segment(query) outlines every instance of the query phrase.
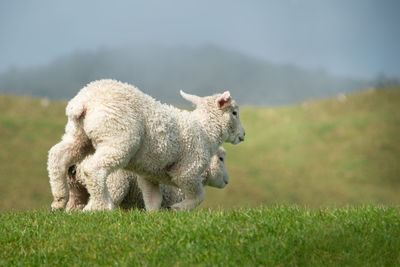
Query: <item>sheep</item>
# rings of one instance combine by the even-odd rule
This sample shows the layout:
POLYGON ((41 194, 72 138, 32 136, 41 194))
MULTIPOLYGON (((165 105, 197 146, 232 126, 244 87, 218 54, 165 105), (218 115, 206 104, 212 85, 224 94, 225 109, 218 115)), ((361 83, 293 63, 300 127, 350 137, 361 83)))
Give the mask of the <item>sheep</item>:
POLYGON ((48 159, 48 172, 53 199, 51 210, 63 209, 67 203, 69 195, 69 189, 66 176, 68 169, 94 150, 93 156, 82 166, 87 188, 90 195, 89 203, 85 206, 84 211, 114 209, 114 204, 107 189, 106 177, 116 169, 124 168, 139 175, 137 181, 142 192, 146 210, 152 211, 160 208, 162 199, 159 184, 173 185, 181 189, 185 196, 184 200, 170 207, 177 210, 192 210, 203 201, 205 195, 201 175, 209 164, 211 158, 223 142, 238 144, 244 140, 245 131, 239 118, 239 107, 231 97, 229 91, 204 97, 192 95, 180 91, 182 97, 193 103, 196 108, 192 111, 181 110, 169 105, 163 104, 131 85, 113 80, 98 80, 87 85, 67 104, 66 113, 68 120, 62 140, 50 149, 48 159))
MULTIPOLYGON (((107 186, 110 194, 115 206, 119 206, 123 209, 130 209, 134 208, 141 209, 145 208, 142 194, 137 184, 137 176, 132 172, 120 169, 110 174, 107 178, 107 186)), ((89 198, 89 194, 85 186, 84 175, 83 176, 82 163, 70 167, 68 174, 68 183, 70 188, 69 195, 69 200, 66 207, 66 211, 82 210, 87 203, 89 198)), ((224 148, 220 147, 215 155, 211 159, 210 164, 206 170, 202 174, 202 182, 204 186, 210 186, 218 188, 223 188, 229 183, 229 176, 225 164, 226 153, 224 148)), ((160 188, 163 199, 160 207, 168 208, 184 199, 184 195, 180 189, 175 187, 160 184, 160 188)), ((89 155, 85 160, 88 160, 89 155)))

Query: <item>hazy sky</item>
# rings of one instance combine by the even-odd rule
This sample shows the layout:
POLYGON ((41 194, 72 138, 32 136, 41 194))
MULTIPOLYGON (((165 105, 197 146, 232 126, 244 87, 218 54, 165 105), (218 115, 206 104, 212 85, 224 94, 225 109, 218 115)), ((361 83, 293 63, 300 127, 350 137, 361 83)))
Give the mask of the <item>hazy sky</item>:
POLYGON ((192 1, 188 0, 176 1, 82 1, 0 0, 0 72, 11 66, 24 67, 47 63, 58 56, 67 54, 77 50, 94 50, 98 48, 120 46, 128 44, 142 45, 151 44, 184 45, 196 46, 206 44, 214 44, 274 62, 294 63, 300 66, 325 69, 336 74, 371 78, 382 72, 394 76, 400 77, 400 1, 394 0, 292 0, 258 1, 192 1))

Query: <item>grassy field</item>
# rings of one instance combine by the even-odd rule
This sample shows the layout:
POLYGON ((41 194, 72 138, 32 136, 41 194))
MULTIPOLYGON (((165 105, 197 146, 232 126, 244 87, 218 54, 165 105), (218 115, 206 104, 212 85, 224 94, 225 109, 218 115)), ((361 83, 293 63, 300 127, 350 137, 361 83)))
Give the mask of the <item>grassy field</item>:
POLYGON ((314 210, 284 206, 266 207, 225 210, 182 212, 164 212, 148 213, 139 211, 125 212, 117 210, 112 212, 78 213, 69 214, 64 212, 51 213, 42 210, 32 211, 10 211, 0 213, 0 266, 28 265, 33 266, 43 265, 56 266, 107 265, 130 266, 156 265, 160 266, 184 266, 201 264, 207 266, 257 266, 261 265, 278 266, 296 265, 317 266, 396 266, 400 265, 400 208, 368 206, 355 208, 328 209, 314 210))
POLYGON ((85 213, 48 212, 51 198, 46 168, 47 152, 52 145, 59 141, 65 126, 65 102, 52 102, 24 97, 0 96, 0 266, 36 265, 149 265, 176 266, 198 265, 311 265, 400 266, 400 135, 400 88, 387 90, 372 90, 341 98, 313 101, 287 107, 242 107, 241 118, 246 130, 246 141, 238 146, 225 144, 230 182, 225 190, 207 189, 206 201, 195 212, 159 212, 121 211, 85 213))
MULTIPOLYGON (((336 98, 309 102, 287 107, 242 107, 241 112, 241 119, 246 130, 246 141, 237 146, 225 144, 227 151, 227 164, 230 175, 230 184, 224 190, 208 189, 206 199, 200 208, 225 208, 277 204, 297 204, 312 207, 341 206, 349 204, 400 204, 400 92, 400 88, 387 90, 372 90, 348 96, 344 101, 336 98)), ((51 146, 58 142, 63 133, 66 121, 65 112, 65 102, 52 102, 48 106, 46 101, 24 97, 0 96, 0 210, 47 208, 51 201, 50 191, 46 168, 47 152, 51 146)))
POLYGON ((226 190, 215 192, 208 200, 216 202, 217 197, 220 204, 224 206, 237 206, 245 202, 252 206, 262 203, 281 203, 306 205, 314 207, 337 205, 370 203, 379 204, 400 204, 400 89, 368 91, 348 96, 344 102, 335 98, 305 103, 293 106, 278 108, 243 108, 241 119, 246 129, 246 141, 239 146, 226 145, 228 170, 232 175, 232 181, 226 190))

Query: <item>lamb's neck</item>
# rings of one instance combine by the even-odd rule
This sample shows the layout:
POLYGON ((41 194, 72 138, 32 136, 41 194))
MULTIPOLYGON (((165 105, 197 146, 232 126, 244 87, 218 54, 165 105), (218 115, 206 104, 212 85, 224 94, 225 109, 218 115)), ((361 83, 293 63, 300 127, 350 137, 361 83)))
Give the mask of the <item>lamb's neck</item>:
POLYGON ((224 136, 223 135, 222 126, 217 117, 211 112, 203 112, 195 110, 193 113, 194 118, 196 119, 203 130, 207 133, 206 136, 210 145, 209 149, 211 154, 215 154, 219 146, 222 145, 224 136))

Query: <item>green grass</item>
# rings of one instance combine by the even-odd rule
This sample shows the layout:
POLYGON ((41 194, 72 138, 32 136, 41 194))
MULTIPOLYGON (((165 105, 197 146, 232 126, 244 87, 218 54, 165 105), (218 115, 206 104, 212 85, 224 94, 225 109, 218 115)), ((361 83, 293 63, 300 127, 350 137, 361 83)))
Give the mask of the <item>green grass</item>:
MULTIPOLYGON (((228 208, 245 206, 254 207, 261 205, 282 204, 299 204, 317 208, 335 205, 339 207, 349 204, 373 204, 400 205, 400 98, 400 88, 395 89, 367 91, 349 96, 345 102, 341 102, 336 98, 314 101, 286 107, 241 107, 241 119, 246 131, 246 141, 236 146, 225 144, 227 151, 227 166, 230 173, 230 184, 223 190, 208 188, 206 199, 200 208, 228 208)), ((46 168, 47 153, 51 146, 59 142, 66 123, 65 110, 66 102, 51 102, 50 106, 42 105, 41 100, 24 97, 0 96, 0 210, 47 208, 51 202, 50 190, 46 168)))
POLYGON ((336 209, 332 208, 318 210, 285 206, 274 206, 269 208, 263 207, 226 210, 183 212, 163 212, 149 213, 137 211, 133 212, 125 212, 117 210, 112 212, 76 213, 69 214, 64 212, 51 213, 43 210, 18 212, 12 211, 0 213, 0 266, 28 265, 32 266, 43 265, 57 266, 96 265, 140 266, 144 265, 179 266, 197 265, 216 266, 300 265, 307 266, 347 265, 358 266, 400 266, 400 208, 368 206, 336 209))
POLYGON ((0 266, 75 265, 160 265, 164 266, 213 265, 252 265, 307 265, 400 266, 400 135, 400 89, 368 91, 349 96, 344 103, 334 99, 320 100, 287 107, 242 107, 241 119, 246 131, 246 141, 237 146, 226 144, 228 169, 231 183, 223 190, 208 188, 205 202, 194 212, 161 212, 149 213, 136 211, 126 212, 121 211, 85 213, 48 212, 51 197, 46 168, 47 150, 59 141, 65 126, 65 102, 52 102, 48 107, 39 99, 23 97, 0 96, 0 212, 0 266))

